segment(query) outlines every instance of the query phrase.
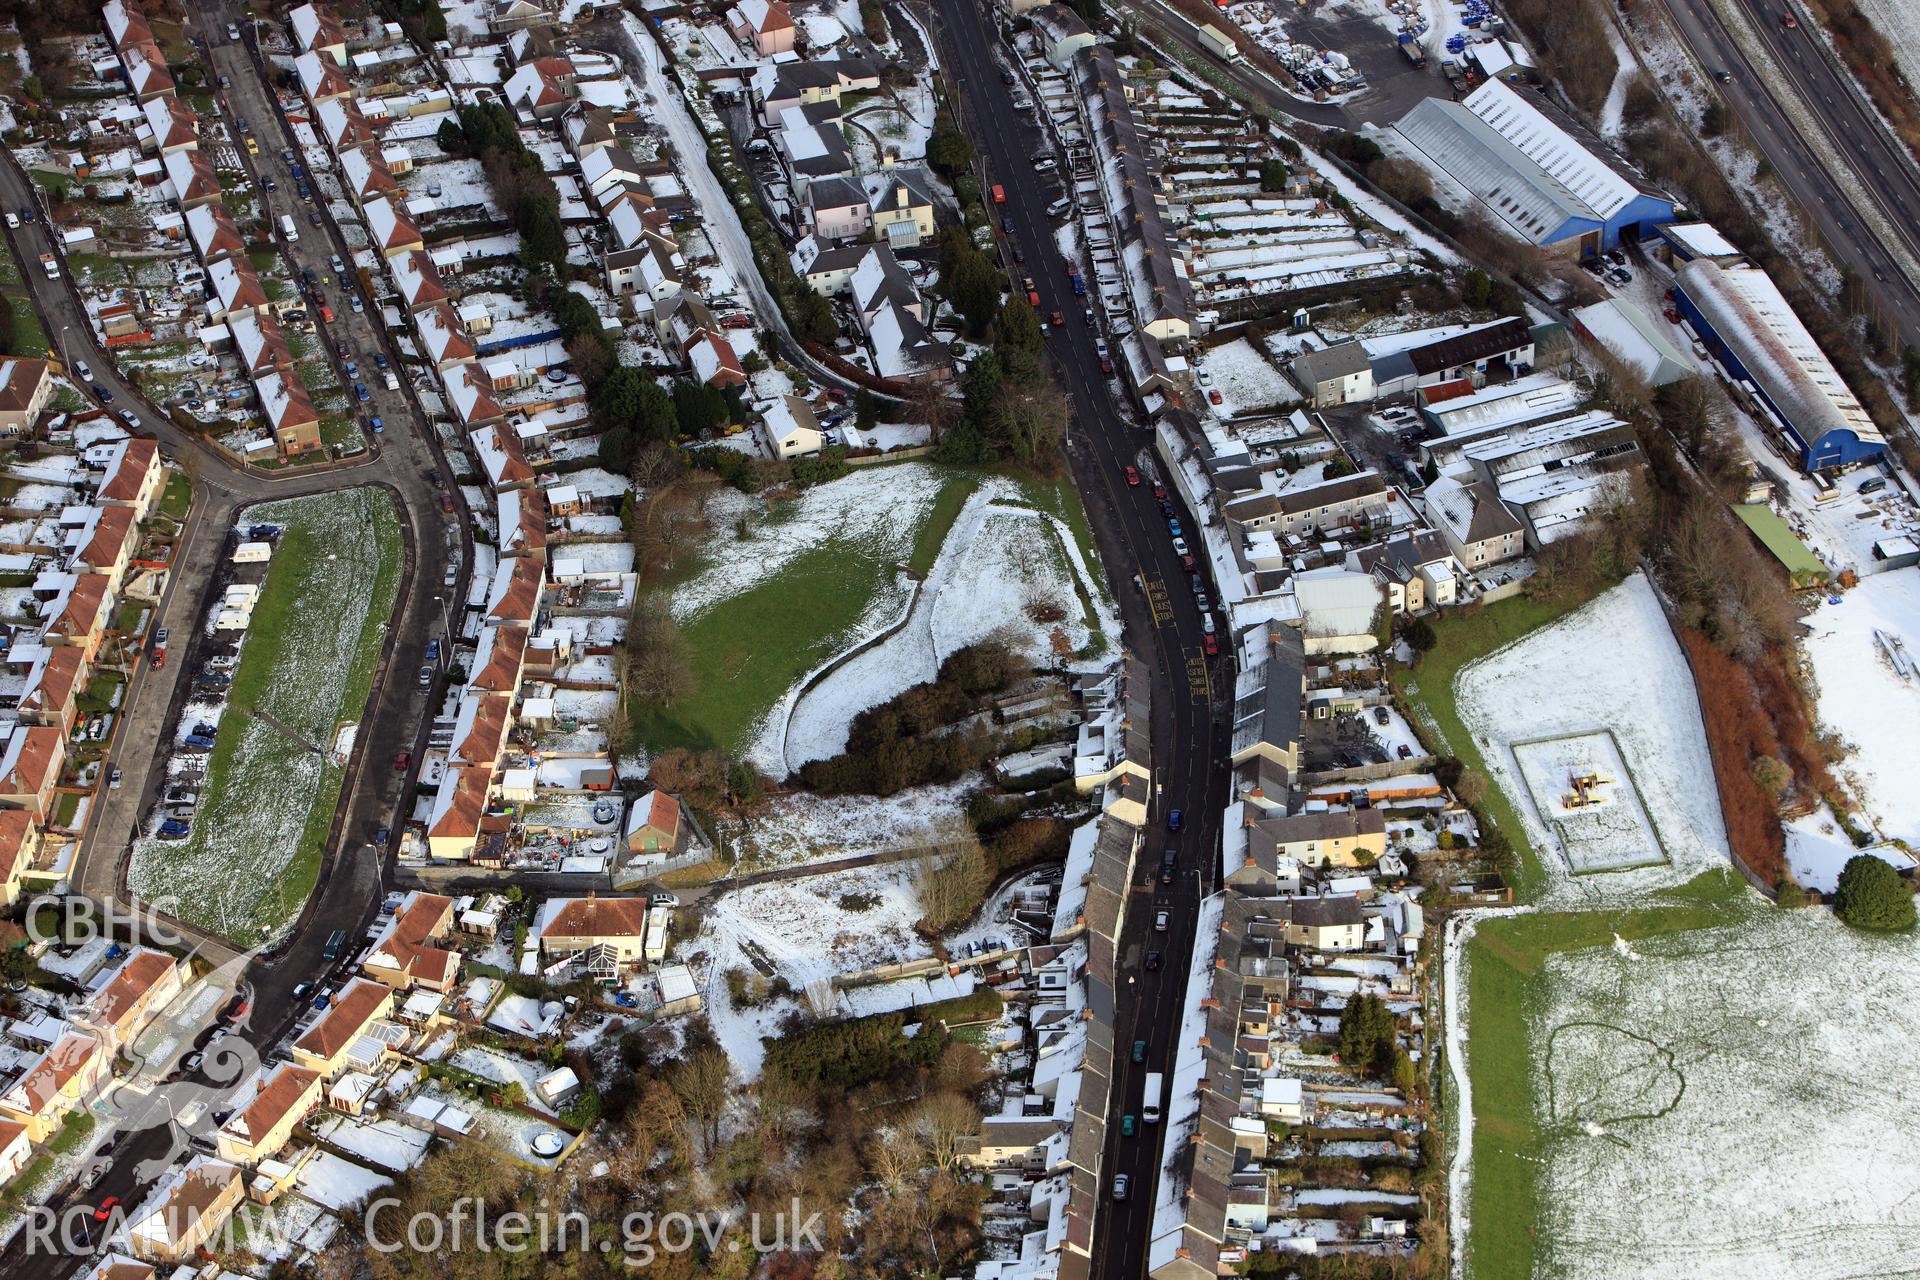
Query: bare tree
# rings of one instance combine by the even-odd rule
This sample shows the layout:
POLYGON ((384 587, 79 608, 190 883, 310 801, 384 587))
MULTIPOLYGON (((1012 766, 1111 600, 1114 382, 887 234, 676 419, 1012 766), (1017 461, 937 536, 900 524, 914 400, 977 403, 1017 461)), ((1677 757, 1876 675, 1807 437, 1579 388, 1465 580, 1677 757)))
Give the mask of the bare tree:
POLYGON ((890 1128, 877 1129, 868 1141, 866 1152, 866 1162, 874 1177, 890 1197, 899 1198, 907 1188, 912 1176, 921 1165, 925 1150, 913 1129, 890 1128))
POLYGON ((678 1096, 690 1122, 699 1131, 705 1155, 711 1156, 719 1141, 720 1125, 730 1097, 731 1081, 731 1066, 726 1054, 718 1048, 710 1046, 701 1049, 681 1061, 671 1077, 672 1089, 678 1096))
POLYGON ((964 1139, 980 1133, 980 1113, 972 1102, 956 1093, 942 1091, 927 1098, 914 1111, 913 1125, 933 1165, 942 1172, 951 1173, 958 1160, 964 1139))
POLYGON ((625 682, 629 693, 649 704, 666 709, 692 688, 691 650, 669 608, 664 594, 651 593, 636 597, 625 642, 625 682))
POLYGON ((922 859, 916 878, 916 891, 926 927, 935 931, 946 929, 971 914, 980 904, 992 880, 991 863, 977 837, 970 834, 953 841, 922 859))

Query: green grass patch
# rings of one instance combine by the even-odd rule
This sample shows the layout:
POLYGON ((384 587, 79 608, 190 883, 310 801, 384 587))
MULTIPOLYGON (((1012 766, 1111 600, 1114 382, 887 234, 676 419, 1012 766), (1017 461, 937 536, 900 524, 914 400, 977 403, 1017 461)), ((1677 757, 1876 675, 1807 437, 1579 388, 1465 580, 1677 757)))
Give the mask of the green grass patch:
POLYGON ((1616 935, 1630 942, 1728 924, 1737 916, 1745 883, 1731 870, 1711 871, 1641 907, 1614 911, 1529 915, 1483 921, 1469 946, 1467 977, 1471 1026, 1468 1069, 1472 1087, 1474 1130, 1471 1178, 1471 1223, 1466 1266, 1471 1280, 1533 1280, 1534 1235, 1539 1213, 1539 1182, 1547 1147, 1539 1126, 1541 1107, 1530 1033, 1549 996, 1544 966, 1554 954, 1611 944, 1616 935))
POLYGON ((1543 868, 1511 800, 1494 780, 1475 740, 1462 723, 1456 699, 1457 673, 1470 662, 1555 621, 1587 603, 1591 595, 1542 603, 1521 595, 1484 607, 1447 611, 1432 622, 1438 641, 1413 670, 1390 662, 1390 672, 1395 685, 1418 714, 1423 712, 1445 741, 1430 744, 1441 753, 1454 755, 1467 767, 1483 772, 1490 781, 1483 809, 1513 845, 1516 855, 1513 890, 1516 900, 1528 901, 1536 897, 1546 884, 1543 868))
POLYGON ((177 913, 191 922, 249 943, 268 936, 301 908, 316 880, 345 773, 329 756, 339 724, 362 716, 392 612, 402 562, 398 520, 383 490, 356 488, 255 506, 246 520, 281 524, 283 532, 252 618, 210 761, 200 810, 188 841, 138 846, 131 878, 146 898, 174 894, 177 913))
POLYGON ((188 476, 180 472, 174 472, 169 474, 159 505, 162 514, 177 522, 184 521, 190 511, 192 498, 192 482, 188 476))
POLYGON ((104 712, 112 708, 114 696, 126 680, 122 673, 111 669, 97 669, 90 682, 77 700, 77 707, 84 716, 104 712))
POLYGON ((908 567, 911 572, 922 578, 930 572, 946 539, 963 508, 981 481, 978 474, 956 471, 944 479, 927 522, 917 532, 908 567))
POLYGON ((50 344, 39 316, 34 310, 31 302, 24 292, 17 289, 6 289, 5 293, 11 305, 13 314, 13 338, 11 354, 36 359, 47 359, 50 355, 50 344))
POLYGON ((70 827, 78 811, 81 796, 74 792, 62 792, 57 795, 53 813, 52 825, 62 828, 70 827))
POLYGON ((128 599, 117 606, 112 616, 111 625, 113 629, 128 635, 136 634, 148 607, 138 600, 128 599))
POLYGON ((800 553, 776 575, 701 614, 685 627, 693 675, 691 694, 669 708, 634 708, 633 723, 637 737, 655 752, 673 747, 740 749, 748 733, 802 676, 832 654, 891 577, 893 566, 861 555, 858 548, 831 543, 800 553))

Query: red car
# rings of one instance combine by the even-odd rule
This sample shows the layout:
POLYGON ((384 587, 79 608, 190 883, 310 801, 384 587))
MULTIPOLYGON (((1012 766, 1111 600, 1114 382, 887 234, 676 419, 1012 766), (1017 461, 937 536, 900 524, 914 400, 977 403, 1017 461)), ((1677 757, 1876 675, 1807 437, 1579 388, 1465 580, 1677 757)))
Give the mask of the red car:
POLYGON ((1114 371, 1114 366, 1111 357, 1100 357, 1100 364, 1103 374, 1112 375, 1114 371))
POLYGON ((95 1209, 94 1218, 95 1222, 107 1222, 113 1211, 120 1203, 120 1198, 116 1196, 108 1196, 102 1200, 99 1206, 95 1209))
POLYGON ((399 773, 405 773, 409 767, 411 762, 410 752, 404 750, 396 753, 393 762, 394 772, 399 773))
POLYGON ((1128 486, 1138 487, 1141 483, 1141 478, 1136 468, 1130 466, 1125 468, 1125 475, 1128 486))
POLYGON ((1797 19, 1791 12, 1783 13, 1781 20, 1783 27, 1787 29, 1793 29, 1797 28, 1797 19))
POLYGON ((1210 403, 1214 405, 1219 405, 1223 404, 1224 397, 1219 389, 1210 389, 1208 395, 1210 403))
POLYGON ((1051 323, 1054 327, 1060 327, 1064 325, 1064 316, 1063 312, 1056 310, 1051 313, 1050 319, 1051 323))
POLYGON ((1181 557, 1181 564, 1184 571, 1190 573, 1197 572, 1197 563, 1196 559, 1193 555, 1189 554, 1181 557))
POLYGON ((722 319, 721 323, 724 328, 738 330, 751 328, 753 323, 751 315, 744 313, 734 313, 726 316, 722 319))
POLYGON ((1157 499, 1163 499, 1167 498, 1168 494, 1164 485, 1160 483, 1155 483, 1153 487, 1153 496, 1157 499))
POLYGON ((1030 306, 1036 309, 1040 306, 1040 296, 1037 291, 1033 289, 1029 289, 1026 296, 1030 306))
POLYGON ((444 513, 452 513, 454 510, 454 504, 450 494, 444 492, 439 495, 439 501, 441 509, 444 513))
POLYGON ((1207 634, 1202 637, 1205 656, 1218 656, 1218 646, 1217 637, 1213 634, 1207 634))

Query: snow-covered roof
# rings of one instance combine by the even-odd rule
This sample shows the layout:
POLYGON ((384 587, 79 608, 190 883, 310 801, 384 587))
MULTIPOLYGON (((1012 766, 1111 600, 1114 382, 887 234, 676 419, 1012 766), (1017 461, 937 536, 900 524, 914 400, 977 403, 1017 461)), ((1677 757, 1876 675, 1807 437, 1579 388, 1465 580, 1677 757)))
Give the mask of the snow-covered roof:
POLYGON ((1381 587, 1371 575, 1339 568, 1323 568, 1296 575, 1293 583, 1301 609, 1308 636, 1344 636, 1365 634, 1372 629, 1374 615, 1381 601, 1381 587))
POLYGON ((1696 371, 1693 364, 1635 303, 1622 299, 1607 299, 1572 312, 1581 328, 1619 360, 1635 370, 1653 386, 1661 386, 1688 376, 1696 371))
POLYGON ((1490 79, 1460 102, 1428 97, 1417 104, 1392 127, 1395 133, 1424 157, 1427 163, 1451 176, 1527 239, 1540 242, 1560 233, 1571 221, 1603 223, 1620 212, 1640 193, 1640 187, 1551 118, 1532 99, 1499 79, 1490 79))
POLYGON ((1703 222, 1668 224, 1660 228, 1661 236, 1693 257, 1740 257, 1740 250, 1711 224, 1703 222))
POLYGON ((1677 273, 1679 285, 1722 340, 1736 351, 1740 361, 1809 446, 1829 431, 1849 431, 1864 443, 1884 443, 1883 436, 1764 270, 1746 265, 1723 267, 1705 259, 1684 264, 1677 273))

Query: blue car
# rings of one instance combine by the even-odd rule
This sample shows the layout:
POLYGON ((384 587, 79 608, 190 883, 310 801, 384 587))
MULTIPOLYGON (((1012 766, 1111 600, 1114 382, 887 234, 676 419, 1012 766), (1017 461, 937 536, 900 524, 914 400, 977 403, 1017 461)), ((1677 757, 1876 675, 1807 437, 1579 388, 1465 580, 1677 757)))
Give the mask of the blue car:
POLYGON ((1167 521, 1169 531, 1171 536, 1176 537, 1182 536, 1183 531, 1180 522, 1177 518, 1169 517, 1167 521))
POLYGON ((356 383, 353 388, 354 394, 358 402, 365 403, 369 400, 369 393, 365 385, 356 383))
POLYGON ((356 362, 350 360, 344 363, 344 372, 350 378, 357 378, 359 370, 356 362))
POLYGON ((161 839, 176 840, 186 838, 190 832, 190 825, 187 821, 178 819, 169 819, 161 824, 158 834, 161 839))
POLYGON ((317 1010, 324 1010, 330 1005, 330 997, 327 993, 323 992, 313 1000, 313 1008, 317 1010))
POLYGON ((1169 830, 1178 831, 1183 827, 1183 810, 1175 808, 1169 811, 1167 818, 1167 826, 1169 830))
POLYGON ((384 430, 383 420, 379 417, 375 417, 370 420, 371 430, 376 434, 383 434, 384 430))
POLYGON ((91 388, 93 392, 100 402, 104 404, 113 402, 113 396, 110 390, 101 384, 95 383, 91 388))
POLYGON ((440 642, 438 638, 431 638, 428 642, 425 655, 428 660, 438 660, 440 653, 440 642))

